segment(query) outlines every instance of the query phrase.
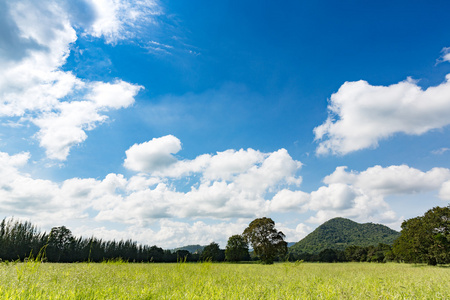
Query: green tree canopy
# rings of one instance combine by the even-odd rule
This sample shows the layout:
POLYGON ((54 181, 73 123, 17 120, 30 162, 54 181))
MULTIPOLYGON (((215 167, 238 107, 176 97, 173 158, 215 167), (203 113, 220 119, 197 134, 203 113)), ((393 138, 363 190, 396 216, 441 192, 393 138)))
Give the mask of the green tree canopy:
POLYGON ((48 241, 47 254, 48 258, 52 261, 59 262, 62 257, 67 257, 71 251, 74 244, 75 240, 70 230, 64 226, 58 227, 53 227, 50 232, 48 241))
POLYGON ((207 246, 205 246, 201 254, 200 259, 204 261, 208 260, 215 261, 223 261, 224 257, 223 250, 221 251, 218 244, 214 242, 213 242, 207 246))
POLYGON ((227 261, 234 262, 245 260, 249 260, 249 253, 248 244, 244 237, 240 235, 232 235, 228 240, 227 245, 225 251, 225 257, 227 261))
POLYGON ((275 222, 270 218, 263 217, 253 220, 243 232, 243 236, 247 242, 251 244, 256 255, 260 258, 263 263, 272 264, 274 260, 277 256, 287 254, 287 244, 284 240, 285 236, 282 232, 275 229, 275 222))
POLYGON ((415 263, 424 262, 431 265, 450 263, 450 205, 447 207, 434 207, 421 216, 404 221, 401 226, 402 228, 400 237, 394 243, 393 251, 396 257, 406 262, 411 262, 415 263))

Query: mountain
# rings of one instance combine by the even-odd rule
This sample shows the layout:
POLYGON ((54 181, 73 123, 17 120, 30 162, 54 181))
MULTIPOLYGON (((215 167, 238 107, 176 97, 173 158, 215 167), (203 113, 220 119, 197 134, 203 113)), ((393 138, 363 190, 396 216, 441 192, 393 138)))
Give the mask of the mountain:
POLYGON ((294 245, 289 248, 291 253, 297 253, 304 252, 314 254, 319 253, 323 250, 327 249, 344 250, 349 246, 353 245, 362 246, 378 245, 380 243, 388 244, 392 245, 394 241, 400 234, 400 233, 386 226, 379 224, 367 223, 361 224, 345 218, 334 218, 322 224, 311 233, 294 245))
POLYGON ((173 249, 172 252, 175 252, 179 250, 186 250, 192 253, 198 252, 198 253, 202 252, 202 251, 205 246, 197 245, 187 245, 189 246, 185 246, 173 249))

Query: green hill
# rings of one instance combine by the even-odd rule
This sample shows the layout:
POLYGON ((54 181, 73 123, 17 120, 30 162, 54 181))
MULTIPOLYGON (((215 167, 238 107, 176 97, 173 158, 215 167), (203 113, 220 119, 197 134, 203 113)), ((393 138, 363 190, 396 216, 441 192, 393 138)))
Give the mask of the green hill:
POLYGON ((380 243, 389 244, 393 244, 394 240, 400 235, 400 233, 385 226, 380 224, 366 223, 362 224, 343 218, 334 218, 322 224, 311 233, 291 247, 290 248, 290 252, 295 253, 300 253, 302 252, 314 254, 319 253, 323 250, 327 249, 344 250, 349 246, 353 245, 362 246, 377 245, 380 243))
POLYGON ((190 253, 194 253, 198 252, 199 253, 203 251, 203 248, 206 246, 196 245, 187 245, 189 246, 185 246, 173 249, 172 252, 174 252, 178 250, 186 250, 190 252, 190 253))

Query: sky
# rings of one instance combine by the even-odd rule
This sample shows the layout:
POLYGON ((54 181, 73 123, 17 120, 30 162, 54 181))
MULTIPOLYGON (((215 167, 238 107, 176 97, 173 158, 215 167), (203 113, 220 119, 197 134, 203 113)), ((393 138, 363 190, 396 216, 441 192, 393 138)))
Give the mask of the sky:
POLYGON ((324 222, 334 217, 344 217, 361 223, 374 222, 399 230, 403 220, 421 215, 433 207, 450 205, 450 32, 447 27, 450 1, 328 1, 260 1, 58 0, 0 0, 0 217, 28 220, 45 232, 56 226, 67 226, 75 236, 94 236, 108 240, 132 239, 140 243, 169 249, 186 245, 216 242, 223 248, 231 235, 240 234, 254 218, 271 217, 289 242, 297 242, 324 222))

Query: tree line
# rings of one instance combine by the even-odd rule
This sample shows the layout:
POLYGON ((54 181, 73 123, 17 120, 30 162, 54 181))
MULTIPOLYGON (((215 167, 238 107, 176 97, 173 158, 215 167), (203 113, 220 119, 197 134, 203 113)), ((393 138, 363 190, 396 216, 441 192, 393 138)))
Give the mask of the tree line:
MULTIPOLYGON (((49 233, 39 231, 36 226, 27 221, 4 218, 0 224, 0 261, 23 261, 29 258, 37 258, 50 262, 70 263, 75 262, 100 262, 110 260, 120 259, 131 262, 170 262, 225 261, 256 260, 249 255, 248 243, 253 241, 255 252, 267 263, 272 263, 276 255, 287 253, 287 243, 283 241, 284 235, 274 229, 274 222, 268 218, 257 219, 250 224, 256 224, 258 219, 263 221, 258 229, 265 231, 266 236, 250 237, 246 239, 240 235, 231 237, 226 249, 220 249, 218 244, 214 242, 204 247, 202 251, 197 253, 191 253, 186 250, 165 250, 157 246, 140 245, 133 240, 107 241, 93 237, 87 238, 73 236, 72 232, 66 226, 53 227, 49 233)), ((253 230, 257 230, 253 227, 244 233, 250 235, 253 230)))
POLYGON ((395 256, 392 251, 392 246, 387 244, 380 243, 376 247, 375 245, 367 246, 359 246, 355 245, 349 246, 344 250, 330 249, 325 249, 317 253, 309 253, 305 252, 295 253, 289 253, 288 261, 292 261, 319 262, 376 262, 380 263, 392 261, 395 261, 395 256))
POLYGON ((26 260, 31 257, 34 258, 39 257, 44 260, 50 262, 63 262, 67 263, 76 262, 99 262, 107 260, 121 259, 126 261, 135 262, 176 262, 181 260, 186 261, 196 261, 200 260, 200 254, 192 254, 185 250, 172 251, 153 246, 140 245, 131 240, 107 241, 93 237, 87 238, 73 236, 70 230, 64 226, 56 227, 52 228, 50 233, 42 233, 38 231, 36 227, 27 221, 22 221, 11 219, 3 219, 0 225, 0 259, 4 261, 26 260))
POLYGON ((132 240, 106 241, 94 237, 86 238, 73 236, 70 230, 64 226, 52 228, 49 234, 39 232, 37 228, 29 222, 10 219, 3 219, 0 225, 0 259, 4 261, 25 260, 39 255, 49 262, 101 262, 107 260, 121 259, 132 262, 171 262, 184 261, 188 262, 207 261, 221 262, 226 261, 233 262, 259 260, 269 264, 275 261, 282 261, 286 260, 295 261, 299 260, 310 261, 337 262, 344 261, 383 261, 385 256, 380 254, 380 250, 391 250, 389 244, 377 247, 364 247, 352 246, 344 251, 338 251, 330 249, 325 250, 318 254, 314 255, 306 253, 296 254, 288 254, 286 245, 283 240, 284 235, 274 228, 274 222, 268 218, 262 218, 254 221, 245 234, 231 236, 225 249, 221 249, 215 241, 204 247, 201 252, 191 253, 186 250, 165 250, 156 246, 139 245, 132 240), (253 251, 249 251, 249 241, 254 240, 253 251), (249 236, 254 227, 258 227, 258 231, 253 232, 256 237, 249 236), (280 242, 280 246, 275 246, 280 242))
POLYGON ((427 211, 424 215, 404 221, 401 226, 402 230, 399 238, 394 242, 393 246, 385 244, 363 247, 355 245, 347 247, 344 251, 332 249, 326 249, 317 254, 303 253, 289 253, 284 233, 276 230, 274 221, 269 218, 259 218, 252 221, 242 234, 230 236, 225 249, 221 249, 217 243, 213 242, 204 248, 201 253, 191 253, 186 250, 165 250, 156 246, 140 245, 132 240, 106 241, 94 237, 86 238, 73 236, 70 230, 64 226, 51 228, 50 233, 42 233, 30 222, 4 218, 0 224, 0 259, 5 261, 24 260, 30 257, 38 257, 50 262, 98 262, 109 260, 120 259, 131 262, 171 262, 184 261, 188 262, 207 261, 227 261, 232 262, 258 260, 268 265, 276 261, 343 262, 354 261, 363 262, 379 262, 394 261, 412 263, 426 263, 432 265, 450 263, 450 205, 447 207, 436 207, 427 211), (254 251, 249 251, 250 244, 254 251))

